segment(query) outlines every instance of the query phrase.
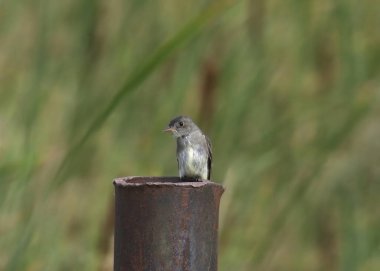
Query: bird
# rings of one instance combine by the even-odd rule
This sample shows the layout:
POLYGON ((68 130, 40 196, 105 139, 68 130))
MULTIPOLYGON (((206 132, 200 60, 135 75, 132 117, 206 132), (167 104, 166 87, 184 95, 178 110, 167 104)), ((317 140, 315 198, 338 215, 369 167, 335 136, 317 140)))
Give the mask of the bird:
POLYGON ((210 180, 212 163, 212 154, 211 143, 209 139, 193 121, 189 116, 178 116, 171 120, 164 132, 171 132, 176 139, 177 145, 176 153, 179 173, 179 178, 193 178, 197 179, 210 180))

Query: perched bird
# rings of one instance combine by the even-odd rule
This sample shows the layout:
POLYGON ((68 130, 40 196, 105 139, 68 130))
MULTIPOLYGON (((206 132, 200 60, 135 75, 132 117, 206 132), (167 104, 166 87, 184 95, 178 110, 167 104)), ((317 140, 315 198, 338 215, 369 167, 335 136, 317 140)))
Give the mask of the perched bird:
POLYGON ((180 178, 186 177, 190 178, 205 179, 210 180, 212 157, 211 144, 209 138, 205 136, 195 123, 193 122, 191 118, 184 116, 179 116, 170 121, 168 127, 163 131, 171 132, 176 139, 177 143, 177 152, 176 150, 179 173, 180 178))

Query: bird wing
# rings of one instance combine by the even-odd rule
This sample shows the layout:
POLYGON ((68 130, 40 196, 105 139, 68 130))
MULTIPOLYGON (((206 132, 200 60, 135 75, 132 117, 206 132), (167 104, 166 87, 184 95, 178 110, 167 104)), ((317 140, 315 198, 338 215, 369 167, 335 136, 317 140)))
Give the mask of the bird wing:
POLYGON ((205 136, 207 147, 208 155, 207 164, 208 174, 207 179, 210 180, 212 164, 212 148, 210 139, 206 136, 205 136))

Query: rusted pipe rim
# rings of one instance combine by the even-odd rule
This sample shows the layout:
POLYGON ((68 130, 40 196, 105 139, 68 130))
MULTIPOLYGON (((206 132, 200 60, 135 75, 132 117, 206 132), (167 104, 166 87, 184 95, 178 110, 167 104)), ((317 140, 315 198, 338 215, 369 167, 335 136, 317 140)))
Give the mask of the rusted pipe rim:
POLYGON ((178 177, 163 177, 141 176, 128 176, 130 177, 115 178, 113 182, 115 186, 121 187, 152 186, 167 186, 194 187, 213 186, 217 186, 223 190, 224 190, 223 186, 219 184, 207 180, 195 181, 191 178, 185 179, 181 179, 178 177))

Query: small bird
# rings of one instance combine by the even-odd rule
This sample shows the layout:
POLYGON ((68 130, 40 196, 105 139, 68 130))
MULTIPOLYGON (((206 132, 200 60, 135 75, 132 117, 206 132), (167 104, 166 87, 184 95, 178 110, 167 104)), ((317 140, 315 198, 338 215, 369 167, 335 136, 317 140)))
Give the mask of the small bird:
POLYGON ((177 141, 177 152, 176 150, 179 173, 180 178, 189 177, 187 178, 206 179, 210 181, 212 157, 211 144, 209 138, 205 136, 195 123, 193 122, 191 118, 184 116, 179 116, 170 121, 168 127, 163 131, 167 132, 171 132, 177 141))

